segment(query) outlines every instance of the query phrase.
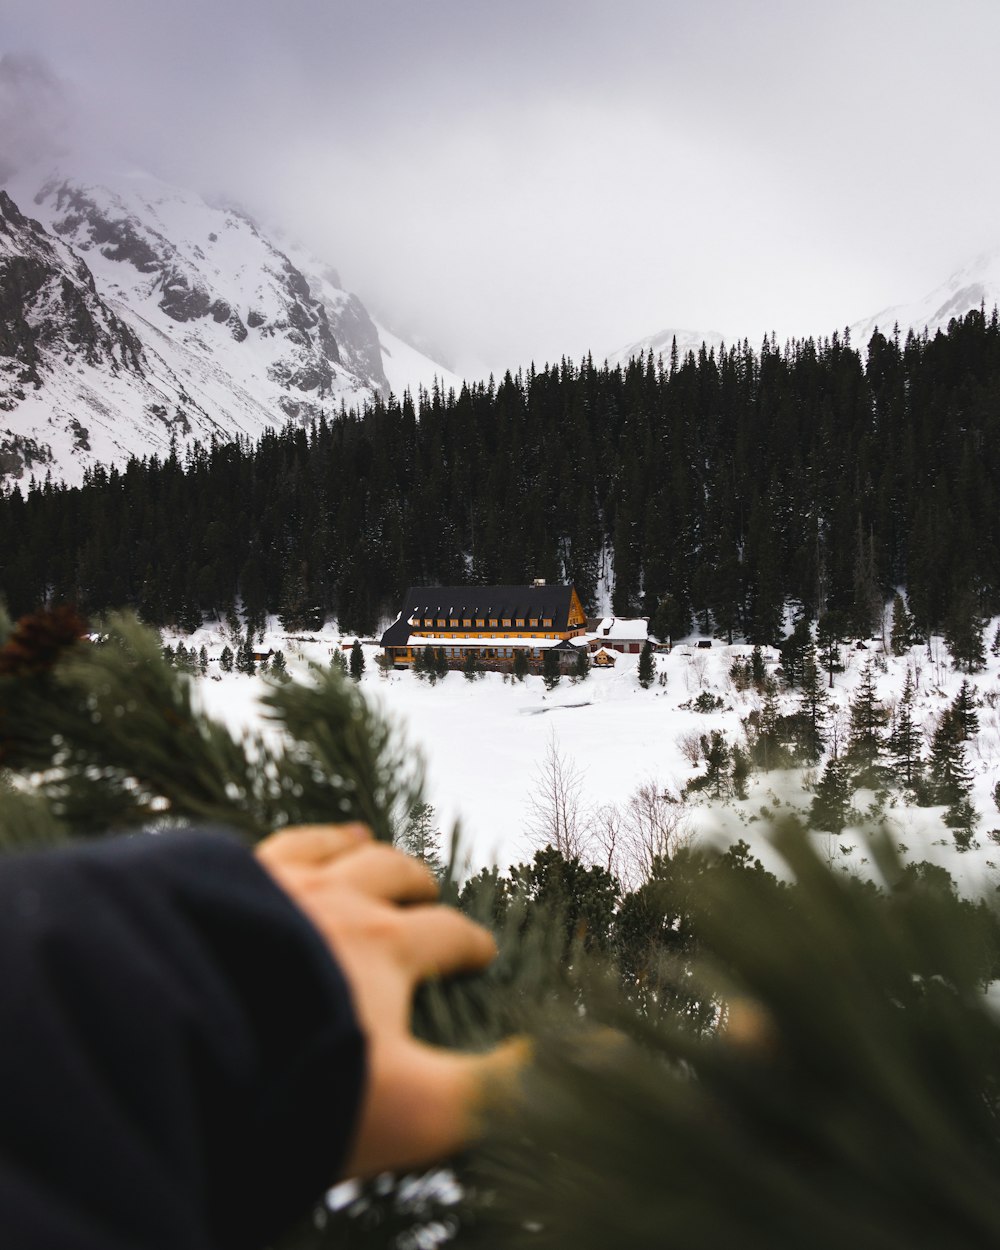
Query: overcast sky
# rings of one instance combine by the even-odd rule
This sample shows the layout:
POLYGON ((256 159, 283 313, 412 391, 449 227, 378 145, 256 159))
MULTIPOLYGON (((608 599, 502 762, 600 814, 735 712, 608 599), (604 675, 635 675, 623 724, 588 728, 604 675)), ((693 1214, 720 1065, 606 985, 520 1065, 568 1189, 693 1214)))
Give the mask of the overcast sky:
MULTIPOLYGON (((992 0, 856 2, 749 0, 203 0, 1 0, 0 53, 35 54, 68 83, 71 119, 169 179, 236 198, 261 217, 282 221, 332 263, 375 313, 424 339, 465 373, 608 350, 667 326, 720 331, 730 337, 829 331, 885 306, 922 296, 978 251, 999 245, 1000 4, 992 0)), ((42 141, 21 107, 22 135, 0 132, 0 146, 42 141)))

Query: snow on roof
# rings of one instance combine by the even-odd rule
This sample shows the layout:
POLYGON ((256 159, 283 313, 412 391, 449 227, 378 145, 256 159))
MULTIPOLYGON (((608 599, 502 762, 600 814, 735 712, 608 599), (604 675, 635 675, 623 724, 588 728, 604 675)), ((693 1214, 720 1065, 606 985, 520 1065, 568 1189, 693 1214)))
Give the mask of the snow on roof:
POLYGON ((548 648, 559 644, 564 640, 557 638, 545 638, 520 635, 502 635, 495 637, 465 637, 449 635, 436 635, 411 632, 407 645, 412 647, 435 646, 482 648, 512 647, 525 649, 532 648, 548 648))
POLYGON ((602 619, 599 624, 594 636, 600 638, 606 638, 618 641, 627 640, 633 641, 648 639, 648 621, 643 618, 621 618, 610 616, 602 619))

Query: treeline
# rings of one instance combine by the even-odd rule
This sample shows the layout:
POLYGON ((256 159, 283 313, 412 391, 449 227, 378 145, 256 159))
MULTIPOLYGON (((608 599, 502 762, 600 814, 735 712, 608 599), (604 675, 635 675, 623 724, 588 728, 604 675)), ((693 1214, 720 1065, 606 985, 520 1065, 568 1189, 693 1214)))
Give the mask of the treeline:
POLYGON ((865 358, 844 338, 747 345, 611 369, 568 362, 443 394, 422 392, 267 435, 257 444, 220 445, 90 473, 82 488, 11 485, 0 497, 0 588, 15 615, 47 600, 71 600, 90 612, 129 604, 150 622, 192 628, 206 615, 242 610, 250 623, 276 611, 289 629, 312 628, 334 613, 345 629, 368 632, 396 612, 407 584, 520 583, 535 577, 573 580, 588 607, 603 576, 613 578, 613 611, 653 615, 659 632, 678 636, 692 628, 768 643, 780 638, 783 608, 791 601, 812 619, 831 611, 858 635, 869 632, 893 587, 904 586, 919 628, 937 628, 958 600, 984 615, 1000 609, 1000 326, 995 313, 972 312, 933 338, 873 335, 865 358))

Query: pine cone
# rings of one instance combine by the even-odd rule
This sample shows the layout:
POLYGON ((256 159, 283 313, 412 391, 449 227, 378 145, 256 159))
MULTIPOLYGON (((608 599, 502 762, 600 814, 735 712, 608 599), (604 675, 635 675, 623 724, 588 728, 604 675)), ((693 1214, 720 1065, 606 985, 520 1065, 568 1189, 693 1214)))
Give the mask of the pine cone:
POLYGON ((64 651, 77 642, 87 631, 87 624, 72 606, 63 605, 24 616, 17 622, 6 643, 0 650, 0 676, 20 678, 39 675, 52 669, 64 651))

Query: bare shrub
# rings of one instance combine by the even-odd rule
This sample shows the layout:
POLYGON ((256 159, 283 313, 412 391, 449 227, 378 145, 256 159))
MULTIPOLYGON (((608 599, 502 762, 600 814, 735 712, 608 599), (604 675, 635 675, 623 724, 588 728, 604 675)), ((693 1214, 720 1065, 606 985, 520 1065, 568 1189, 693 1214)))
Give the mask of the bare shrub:
POLYGON ((554 731, 550 735, 546 754, 536 771, 533 787, 529 795, 525 832, 533 848, 551 846, 567 858, 585 858, 591 838, 591 817, 582 797, 583 777, 575 765, 561 750, 554 731))
POLYGON ((680 735, 676 740, 676 744, 685 760, 693 767, 697 767, 701 760, 702 751, 701 746, 701 734, 692 731, 680 735))
POLYGON ((701 690, 704 686, 709 657, 703 652, 695 652, 689 662, 686 677, 687 689, 692 690, 692 674, 697 684, 697 688, 701 690))
POLYGON ((593 860, 610 873, 620 877, 619 862, 622 852, 622 836, 623 824, 621 807, 614 803, 600 805, 593 814, 591 826, 591 840, 590 849, 593 860))
POLYGON ((628 799, 621 814, 620 851, 618 858, 618 876, 623 883, 633 888, 649 877, 655 858, 669 857, 690 840, 684 806, 659 783, 652 779, 640 785, 628 799))

